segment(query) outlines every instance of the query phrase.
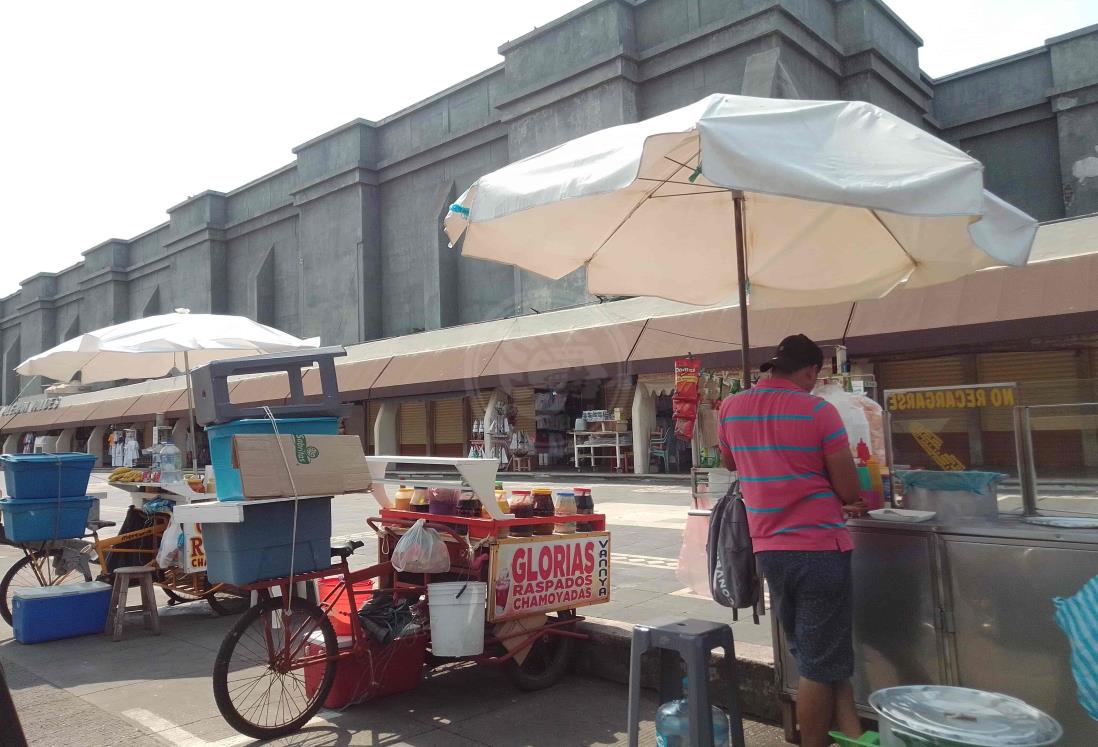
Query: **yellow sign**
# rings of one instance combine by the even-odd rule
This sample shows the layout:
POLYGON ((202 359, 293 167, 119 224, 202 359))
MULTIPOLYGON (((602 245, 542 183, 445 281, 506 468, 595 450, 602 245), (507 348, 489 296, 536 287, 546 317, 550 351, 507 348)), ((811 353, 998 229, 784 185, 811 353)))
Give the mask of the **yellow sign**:
POLYGON ((887 409, 891 412, 901 412, 917 410, 963 409, 971 409, 989 407, 1014 407, 1016 403, 1016 388, 1012 385, 991 385, 921 390, 887 392, 887 409))
POLYGON ((916 422, 911 425, 910 432, 919 445, 943 471, 963 471, 966 467, 958 458, 947 452, 941 451, 944 444, 943 440, 920 423, 916 422))

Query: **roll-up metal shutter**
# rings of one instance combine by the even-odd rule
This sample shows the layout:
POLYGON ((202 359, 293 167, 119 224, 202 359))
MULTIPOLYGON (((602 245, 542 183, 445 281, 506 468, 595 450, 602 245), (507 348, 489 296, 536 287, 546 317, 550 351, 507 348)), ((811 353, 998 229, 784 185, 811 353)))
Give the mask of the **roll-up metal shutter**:
MULTIPOLYGON (((1083 353, 1072 350, 1052 350, 1000 353, 986 353, 976 356, 980 383, 1013 382, 1019 384, 1019 402, 1027 405, 1060 404, 1086 401, 1087 383, 1080 379, 1080 371, 1085 370, 1086 360, 1079 357, 1083 353)), ((1084 416, 1082 412, 1067 408, 1053 412, 1036 410, 1032 421, 1034 453, 1038 474, 1050 468, 1080 468, 1083 462, 1082 433, 1084 429, 1094 430, 1093 417, 1084 416)), ((997 445, 988 456, 995 463, 1013 463, 1017 460, 1007 449, 1014 449, 1014 439, 1005 434, 1013 434, 1013 412, 1007 408, 989 408, 981 411, 981 423, 986 443, 997 445)))
POLYGON ((404 402, 399 405, 399 437, 402 454, 411 455, 426 455, 427 427, 426 407, 424 402, 404 402))
POLYGON ((464 398, 455 398, 453 399, 437 400, 431 403, 433 408, 433 440, 435 445, 446 444, 463 444, 465 440, 464 413, 464 398))
POLYGON ((469 397, 470 418, 473 420, 483 420, 494 390, 482 390, 474 393, 469 397))
POLYGON ((516 413, 516 423, 513 424, 515 429, 525 432, 532 438, 536 429, 534 391, 533 387, 521 387, 513 390, 511 394, 516 413))

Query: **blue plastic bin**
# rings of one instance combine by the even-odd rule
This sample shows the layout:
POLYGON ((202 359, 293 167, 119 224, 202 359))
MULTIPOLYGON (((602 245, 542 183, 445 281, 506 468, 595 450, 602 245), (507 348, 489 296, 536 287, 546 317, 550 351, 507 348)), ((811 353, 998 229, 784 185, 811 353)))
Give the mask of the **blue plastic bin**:
POLYGON ((78 538, 84 536, 89 513, 96 498, 88 496, 45 500, 1 499, 0 504, 5 534, 8 540, 16 542, 27 542, 58 539, 78 538))
POLYGON ((20 588, 15 591, 11 603, 14 637, 21 643, 28 644, 92 634, 101 634, 105 628, 111 594, 111 585, 102 582, 92 581, 54 586, 20 588))
MULTIPOLYGON (((244 521, 240 523, 204 523, 202 527, 204 548, 207 561, 207 576, 211 582, 242 585, 265 579, 289 575, 293 540, 294 501, 255 501, 244 504, 244 521)), ((329 567, 331 563, 331 497, 298 500, 298 523, 293 573, 304 573, 329 567)))
MULTIPOLYGON (((271 422, 266 419, 243 419, 224 424, 207 426, 206 431, 208 437, 212 464, 215 471, 217 499, 221 501, 244 500, 239 472, 232 464, 232 437, 236 435, 269 435, 274 433, 271 422)), ((280 434, 287 435, 336 435, 338 431, 338 418, 330 417, 311 418, 275 418, 280 434)))
POLYGON ((0 455, 4 470, 7 496, 22 500, 64 497, 82 497, 86 495, 90 476, 96 460, 95 456, 82 453, 61 453, 53 454, 0 455))

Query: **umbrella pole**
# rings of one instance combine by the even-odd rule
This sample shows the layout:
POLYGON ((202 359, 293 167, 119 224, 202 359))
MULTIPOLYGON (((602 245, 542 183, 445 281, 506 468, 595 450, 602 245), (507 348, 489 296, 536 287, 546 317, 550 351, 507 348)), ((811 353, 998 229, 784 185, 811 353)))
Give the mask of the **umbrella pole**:
POLYGON ((735 232, 740 322, 741 347, 742 385, 745 390, 751 387, 750 349, 747 299, 748 285, 746 258, 746 236, 744 228, 744 197, 740 194, 734 194, 734 210, 735 232))
POLYGON ((184 360, 186 372, 187 393, 188 397, 189 429, 189 447, 192 459, 192 470, 197 473, 198 468, 197 459, 195 413, 195 405, 193 393, 193 386, 191 376, 191 368, 189 362, 189 354, 185 349, 184 354, 184 360))

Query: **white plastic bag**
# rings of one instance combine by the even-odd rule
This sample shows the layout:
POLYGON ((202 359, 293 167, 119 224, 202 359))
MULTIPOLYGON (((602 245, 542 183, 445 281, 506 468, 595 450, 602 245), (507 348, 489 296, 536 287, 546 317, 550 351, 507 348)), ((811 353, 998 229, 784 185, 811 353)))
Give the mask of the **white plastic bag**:
POLYGON ((160 568, 164 569, 175 566, 181 566, 184 538, 182 524, 173 517, 168 527, 164 532, 157 555, 157 563, 160 568))
POLYGON ((420 519, 410 528, 398 542, 392 554, 392 564, 395 569, 402 572, 423 573, 444 573, 450 571, 450 556, 444 541, 436 531, 425 526, 425 520, 420 519))
POLYGON ((873 442, 866 413, 862 406, 856 401, 855 396, 843 390, 841 386, 829 383, 815 387, 813 393, 834 405, 838 411, 847 433, 851 450, 855 449, 860 441, 864 441, 867 446, 871 446, 873 442))

